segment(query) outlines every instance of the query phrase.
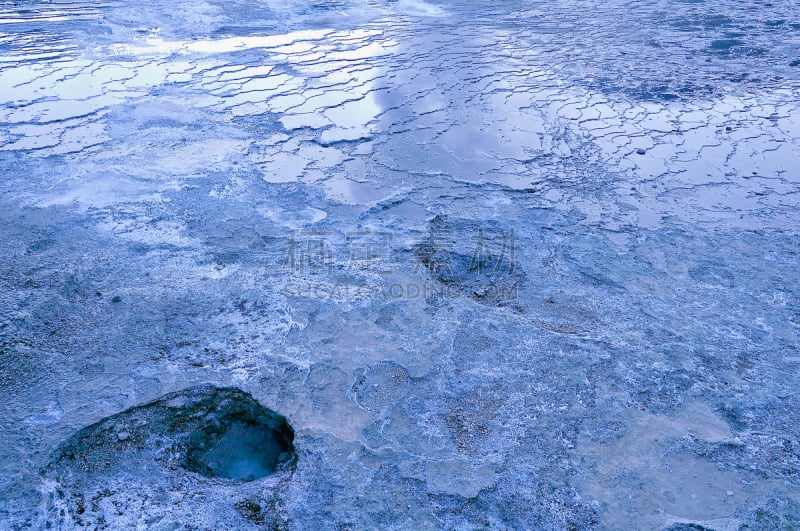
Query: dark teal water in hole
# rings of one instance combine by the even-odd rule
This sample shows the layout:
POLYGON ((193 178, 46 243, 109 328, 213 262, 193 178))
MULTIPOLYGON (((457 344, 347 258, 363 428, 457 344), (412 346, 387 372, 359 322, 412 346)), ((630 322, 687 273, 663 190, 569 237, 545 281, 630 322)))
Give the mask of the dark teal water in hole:
POLYGON ((273 426, 251 422, 235 420, 223 428, 221 432, 217 430, 197 431, 192 434, 187 455, 186 468, 206 476, 232 479, 242 481, 250 481, 270 475, 283 464, 291 461, 292 449, 291 433, 288 428, 281 425, 273 426))

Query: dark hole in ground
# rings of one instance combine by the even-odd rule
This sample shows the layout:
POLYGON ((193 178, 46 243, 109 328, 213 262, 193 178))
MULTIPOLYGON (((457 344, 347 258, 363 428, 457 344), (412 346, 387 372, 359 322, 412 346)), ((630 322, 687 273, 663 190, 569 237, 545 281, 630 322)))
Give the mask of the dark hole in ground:
POLYGON ((168 394, 150 403, 128 409, 81 430, 59 446, 48 468, 58 477, 70 478, 70 482, 83 482, 96 475, 109 477, 127 471, 160 470, 164 472, 181 468, 208 477, 250 482, 280 471, 291 471, 295 463, 294 431, 284 417, 262 405, 249 394, 239 389, 203 385, 168 394))
POLYGON ((249 420, 234 419, 220 428, 213 426, 193 432, 190 437, 184 467, 208 477, 218 477, 246 481, 250 481, 270 475, 278 469, 280 465, 291 461, 294 451, 292 443, 293 436, 291 429, 285 421, 279 419, 267 424, 249 420))

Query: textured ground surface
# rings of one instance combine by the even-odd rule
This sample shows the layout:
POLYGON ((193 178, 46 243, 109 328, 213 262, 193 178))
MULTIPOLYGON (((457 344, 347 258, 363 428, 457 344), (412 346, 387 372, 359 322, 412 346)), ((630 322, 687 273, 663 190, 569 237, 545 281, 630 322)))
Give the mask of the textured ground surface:
MULTIPOLYGON (((0 489, 0 527, 207 529, 217 528, 362 529, 797 529, 800 521, 800 3, 720 0, 575 1, 300 1, 42 2, 0 1, 0 489), (186 403, 206 403, 210 387, 238 388, 286 418, 294 430, 295 463, 269 476, 246 482, 196 473, 218 465, 216 456, 188 469, 168 453, 205 421, 184 404, 139 407, 186 388, 186 403)), ((223 450, 238 440, 250 450, 264 442, 247 424, 260 406, 234 391, 223 450)))

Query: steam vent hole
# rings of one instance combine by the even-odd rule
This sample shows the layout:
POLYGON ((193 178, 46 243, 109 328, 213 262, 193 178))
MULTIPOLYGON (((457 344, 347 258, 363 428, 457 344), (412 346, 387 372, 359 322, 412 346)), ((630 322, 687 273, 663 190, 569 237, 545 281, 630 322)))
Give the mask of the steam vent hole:
POLYGON ((293 472, 296 461, 293 430, 285 417, 263 406, 251 395, 238 388, 201 385, 165 395, 155 401, 130 408, 82 429, 67 440, 57 450, 48 468, 59 477, 70 478, 101 473, 107 475, 131 468, 173 470, 177 467, 211 478, 223 478, 238 481, 252 481, 280 471, 293 472))
POLYGON ((208 477, 215 477, 246 481, 250 481, 270 475, 283 465, 291 462, 294 454, 292 430, 285 420, 275 418, 272 422, 262 423, 254 420, 234 419, 221 426, 208 427, 191 433, 188 445, 185 468, 208 477))

